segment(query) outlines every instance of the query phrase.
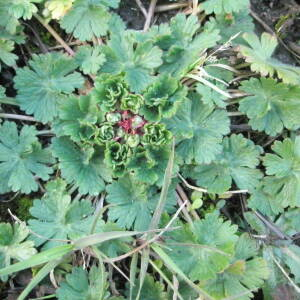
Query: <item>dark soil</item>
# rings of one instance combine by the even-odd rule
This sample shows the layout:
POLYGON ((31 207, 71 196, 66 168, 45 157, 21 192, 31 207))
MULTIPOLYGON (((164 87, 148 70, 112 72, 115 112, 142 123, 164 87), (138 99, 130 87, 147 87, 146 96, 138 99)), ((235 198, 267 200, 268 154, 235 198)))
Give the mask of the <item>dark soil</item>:
POLYGON ((276 52, 276 57, 285 63, 294 64, 298 63, 295 58, 298 54, 300 57, 300 21, 299 17, 300 13, 300 0, 251 0, 251 8, 254 13, 256 13, 265 24, 264 26, 256 21, 256 27, 258 32, 267 31, 268 27, 274 32, 276 32, 276 26, 281 27, 279 34, 279 36, 283 41, 286 46, 280 45, 276 52), (290 52, 294 52, 296 55, 295 55, 290 52))

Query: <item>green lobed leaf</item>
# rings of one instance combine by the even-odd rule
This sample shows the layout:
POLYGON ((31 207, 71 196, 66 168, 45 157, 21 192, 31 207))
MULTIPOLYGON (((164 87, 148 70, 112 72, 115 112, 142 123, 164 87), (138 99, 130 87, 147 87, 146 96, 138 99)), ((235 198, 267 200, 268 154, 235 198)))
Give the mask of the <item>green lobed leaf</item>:
POLYGON ((103 64, 105 61, 105 57, 103 53, 101 53, 101 49, 100 46, 93 47, 89 46, 81 46, 77 51, 75 56, 75 60, 79 66, 81 71, 85 74, 91 74, 96 75, 100 68, 103 64))
POLYGON ((145 100, 145 104, 141 110, 141 112, 147 120, 154 122, 160 121, 162 117, 169 118, 173 116, 176 112, 180 104, 186 100, 187 90, 185 86, 181 85, 179 81, 175 78, 166 74, 157 77, 156 81, 149 87, 144 95, 145 100))
POLYGON ((260 147, 256 146, 251 140, 244 138, 241 134, 237 135, 234 134, 229 137, 225 137, 222 144, 223 146, 223 151, 217 155, 214 161, 209 164, 196 166, 189 175, 196 180, 197 184, 208 189, 209 192, 222 194, 224 192, 229 190, 233 180, 239 189, 248 189, 251 191, 259 184, 260 180, 263 176, 261 172, 256 168, 259 163, 259 156, 261 151, 260 147))
POLYGON ((88 272, 80 267, 74 267, 71 274, 66 274, 66 280, 62 282, 56 292, 56 296, 57 296, 59 300, 100 300, 99 296, 102 295, 101 299, 107 299, 106 296, 108 296, 107 287, 108 289, 108 284, 106 280, 107 275, 101 271, 101 269, 95 266, 92 266, 89 272, 88 272))
MULTIPOLYGON (((164 290, 164 286, 163 284, 159 282, 154 280, 154 279, 151 275, 147 274, 144 281, 143 286, 140 293, 140 299, 147 300, 166 300, 170 299, 167 296, 166 292, 164 290)), ((138 292, 139 286, 138 284, 135 284, 135 287, 133 288, 132 295, 132 299, 137 299, 138 292)), ((129 286, 127 283, 127 289, 126 294, 128 298, 129 295, 129 286)))
POLYGON ((216 212, 210 214, 206 214, 205 218, 190 224, 183 225, 181 229, 175 231, 168 234, 166 242, 167 249, 166 251, 170 257, 185 274, 193 281, 200 280, 207 280, 217 278, 217 274, 223 271, 229 266, 231 259, 234 254, 234 248, 238 238, 236 234, 237 226, 232 224, 228 221, 223 221, 216 212))
POLYGON ((157 43, 164 52, 163 58, 164 62, 159 71, 166 73, 176 77, 182 77, 188 72, 199 59, 200 54, 208 48, 214 47, 220 38, 218 30, 206 30, 196 35, 200 26, 197 17, 192 15, 187 17, 183 14, 178 14, 171 19, 169 28, 161 27, 164 28, 162 37, 158 38, 157 43))
POLYGON ((206 14, 208 14, 215 13, 216 15, 224 13, 228 13, 237 12, 249 6, 249 0, 241 0, 237 1, 233 0, 207 0, 200 4, 200 8, 203 8, 206 14))
POLYGON ((58 105, 60 104, 66 99, 66 95, 71 94, 75 89, 83 86, 83 77, 78 73, 73 71, 76 69, 77 65, 74 61, 62 54, 53 52, 53 53, 38 55, 33 55, 33 59, 29 61, 29 67, 19 68, 14 79, 15 85, 18 92, 17 96, 17 100, 20 105, 21 109, 25 110, 27 114, 33 114, 36 119, 45 123, 53 120, 58 114, 58 105))
POLYGON ((195 93, 190 95, 190 99, 184 102, 179 108, 175 116, 170 119, 164 120, 168 128, 173 134, 177 143, 176 151, 183 159, 187 163, 191 163, 195 161, 197 163, 211 163, 222 150, 221 141, 222 143, 222 137, 230 132, 229 125, 230 121, 225 110, 216 109, 200 101, 200 95, 195 93))
MULTIPOLYGON (((46 192, 41 199, 34 200, 33 205, 30 209, 30 213, 33 218, 28 221, 29 227, 33 232, 39 235, 31 235, 31 240, 34 240, 36 246, 43 246, 42 249, 45 250, 67 243, 62 240, 75 239, 89 234, 94 220, 93 214, 94 210, 90 202, 86 200, 80 200, 71 201, 71 196, 66 190, 66 184, 62 179, 58 179, 50 182, 46 185, 46 192)), ((104 223, 99 221, 99 225, 104 223)))
POLYGON ((111 16, 108 10, 108 7, 117 8, 119 1, 117 0, 110 1, 98 0, 75 0, 73 6, 63 18, 60 23, 62 28, 65 29, 67 33, 73 33, 74 37, 82 41, 91 40, 94 36, 98 37, 106 35, 108 28, 108 26, 111 16))
MULTIPOLYGON (((7 267, 11 264, 12 260, 22 261, 27 259, 34 255, 37 252, 32 241, 25 241, 29 233, 28 228, 23 224, 16 224, 12 225, 8 223, 0 223, 0 269, 7 267)), ((7 275, 0 277, 4 282, 8 279, 7 275)))
POLYGON ((245 42, 242 36, 245 33, 250 33, 254 31, 254 23, 252 18, 249 13, 249 8, 243 9, 237 12, 225 13, 218 14, 214 17, 210 17, 209 21, 205 23, 205 27, 209 28, 211 27, 219 30, 221 38, 219 43, 223 44, 227 42, 232 39, 235 35, 240 34, 230 42, 234 45, 240 44, 244 44, 245 42))
POLYGON ((272 56, 278 44, 276 37, 268 33, 264 32, 260 39, 253 33, 245 33, 243 36, 248 45, 246 46, 240 46, 240 52, 245 58, 247 62, 251 63, 251 70, 259 73, 264 76, 270 75, 272 77, 276 74, 285 83, 298 85, 300 81, 300 68, 290 65, 282 63, 278 60, 272 56))
POLYGON ((62 175, 68 183, 72 183, 79 188, 79 193, 84 194, 98 195, 105 187, 104 180, 109 182, 111 179, 111 173, 103 161, 103 149, 97 146, 93 147, 89 146, 81 148, 66 137, 52 139, 52 147, 53 155, 59 159, 59 168, 61 169, 62 175))
MULTIPOLYGON (((199 95, 201 95, 201 101, 206 105, 213 107, 225 108, 227 104, 224 100, 227 98, 218 92, 211 88, 206 85, 202 84, 197 84, 196 86, 196 90, 199 95)), ((223 85, 219 84, 215 85, 222 90, 223 90, 223 85)))
POLYGON ((167 166, 168 161, 170 154, 170 146, 169 145, 165 146, 155 147, 151 146, 141 147, 137 147, 134 149, 127 166, 128 169, 134 172, 134 175, 137 180, 149 184, 156 184, 160 186, 162 185, 164 173, 167 166))
POLYGON ((34 177, 36 176, 46 181, 52 172, 52 168, 47 165, 54 162, 49 149, 43 149, 36 136, 37 132, 34 126, 24 125, 19 133, 15 122, 5 122, 0 126, 0 192, 5 193, 11 191, 17 192, 18 191, 28 194, 32 191, 38 191, 38 184, 34 177))
POLYGON ((299 117, 300 111, 300 101, 299 97, 300 89, 297 87, 290 86, 283 83, 279 83, 275 80, 270 78, 259 78, 261 79, 251 78, 250 80, 242 82, 240 89, 250 95, 246 97, 239 102, 239 111, 246 113, 250 120, 249 123, 254 130, 264 131, 269 135, 274 136, 279 133, 285 128, 292 130, 294 130, 300 127, 300 121, 299 117))
POLYGON ((112 32, 111 37, 106 46, 102 46, 102 50, 106 57, 106 61, 100 70, 105 73, 117 74, 124 73, 125 82, 129 85, 131 91, 138 93, 142 92, 147 86, 153 82, 154 78, 152 74, 153 70, 162 64, 161 55, 162 57, 162 51, 156 46, 154 46, 152 41, 150 40, 143 42, 138 42, 130 31, 125 31, 123 27, 119 25, 119 30, 112 32))
POLYGON ((57 136, 68 135, 73 141, 78 142, 84 140, 89 141, 95 139, 96 131, 95 124, 99 123, 104 121, 104 117, 98 106, 95 98, 90 95, 86 96, 82 96, 78 97, 72 96, 66 99, 63 103, 59 108, 59 119, 54 124, 54 130, 57 136))
MULTIPOLYGON (((132 176, 126 176, 115 181, 107 187, 107 192, 108 194, 106 199, 108 203, 113 205, 109 209, 108 216, 109 220, 116 222, 117 225, 123 228, 130 228, 132 227, 136 230, 144 230, 148 229, 151 219, 152 213, 154 210, 158 201, 159 194, 154 186, 150 188, 145 184, 143 184, 138 181, 132 176)), ((169 191, 168 198, 166 206, 166 210, 170 212, 174 211, 174 205, 176 205, 176 200, 174 192, 174 185, 169 191)))
POLYGON ((36 13, 38 10, 37 6, 33 3, 39 3, 43 1, 44 0, 14 0, 10 1, 12 2, 9 7, 9 13, 18 19, 22 18, 25 20, 31 19, 34 13, 36 13))
POLYGON ((259 289, 264 284, 264 280, 268 278, 269 272, 266 261, 258 256, 258 248, 255 240, 251 239, 248 234, 242 234, 239 238, 235 246, 235 254, 230 264, 223 272, 219 273, 215 279, 205 282, 205 290, 217 300, 233 297, 238 297, 235 299, 244 300, 248 300, 254 297, 253 292, 259 289))
POLYGON ((293 142, 289 137, 281 142, 277 140, 271 147, 275 154, 267 153, 263 159, 263 163, 266 168, 267 175, 271 175, 266 178, 265 190, 277 200, 275 201, 281 203, 281 207, 300 207, 300 138, 298 135, 293 142))
MULTIPOLYGON (((16 64, 16 60, 19 58, 13 53, 11 53, 14 49, 14 42, 9 40, 1 39, 0 40, 0 60, 5 64, 8 66, 13 66, 16 64)), ((0 66, 0 71, 1 69, 1 64, 0 66)))

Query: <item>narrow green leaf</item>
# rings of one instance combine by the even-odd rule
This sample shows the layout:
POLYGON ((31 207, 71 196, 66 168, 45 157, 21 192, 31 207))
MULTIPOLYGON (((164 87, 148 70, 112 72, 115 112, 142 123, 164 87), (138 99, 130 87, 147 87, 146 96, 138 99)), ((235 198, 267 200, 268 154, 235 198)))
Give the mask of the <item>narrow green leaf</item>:
POLYGON ((163 185, 159 201, 156 208, 152 219, 150 225, 149 229, 151 230, 156 228, 159 224, 160 219, 163 212, 166 201, 167 200, 168 190, 171 183, 173 167, 174 163, 175 147, 175 145, 173 141, 172 150, 169 159, 167 167, 165 172, 163 185))
POLYGON ((41 269, 39 271, 33 278, 20 295, 17 300, 25 300, 26 298, 33 289, 50 273, 61 261, 62 260, 53 260, 51 261, 50 261, 41 269))
POLYGON ((74 243, 76 249, 82 249, 86 247, 92 246, 109 240, 127 237, 143 233, 144 232, 132 231, 115 231, 113 232, 109 232, 99 233, 91 235, 75 240, 74 243))
POLYGON ((136 253, 134 253, 132 257, 131 263, 130 266, 130 300, 132 300, 132 296, 133 288, 135 285, 133 284, 135 281, 137 270, 137 266, 138 254, 136 253))
POLYGON ((56 259, 60 258, 68 253, 69 253, 74 249, 74 245, 70 244, 66 244, 68 245, 59 246, 39 253, 24 261, 16 263, 12 265, 2 269, 0 269, 0 276, 3 276, 29 268, 45 263, 49 262, 56 259))

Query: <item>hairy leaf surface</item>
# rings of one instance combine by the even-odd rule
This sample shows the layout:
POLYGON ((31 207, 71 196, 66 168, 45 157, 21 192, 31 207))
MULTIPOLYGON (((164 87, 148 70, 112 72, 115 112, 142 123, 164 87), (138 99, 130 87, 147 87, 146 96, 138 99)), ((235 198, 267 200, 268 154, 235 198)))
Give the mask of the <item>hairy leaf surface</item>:
POLYGON ((289 86, 283 83, 278 83, 277 81, 270 78, 260 78, 262 79, 251 78, 250 80, 242 82, 241 90, 251 95, 241 100, 240 102, 239 110, 247 114, 250 119, 249 123, 253 129, 263 131, 270 135, 274 136, 279 133, 285 128, 292 130, 300 127, 300 96, 299 98, 300 90, 298 87, 289 86))
POLYGON ((259 184, 259 180, 262 178, 262 174, 256 167, 259 163, 259 156, 261 151, 259 147, 255 145, 252 141, 245 138, 241 135, 236 135, 234 134, 229 137, 225 137, 222 144, 223 146, 223 151, 219 154, 217 156, 215 160, 209 164, 196 166, 190 176, 197 181, 197 184, 206 188, 213 193, 222 193, 229 190, 233 180, 238 188, 252 190, 259 184))
POLYGON ((18 90, 17 99, 20 105, 21 109, 25 110, 27 114, 33 114, 36 119, 45 123, 53 120, 58 115, 58 105, 62 103, 66 98, 66 95, 70 94, 77 88, 82 87, 84 81, 82 76, 78 73, 73 71, 78 67, 76 63, 61 53, 51 53, 40 55, 33 55, 33 59, 29 61, 29 67, 21 68, 17 70, 17 74, 14 79, 16 89, 18 90))
POLYGON ((221 152, 222 148, 221 144, 223 135, 230 133, 229 125, 230 121, 225 110, 215 109, 209 105, 205 105, 200 99, 200 95, 196 94, 193 94, 190 100, 185 101, 179 108, 177 114, 170 119, 164 121, 167 125, 168 129, 173 133, 178 143, 176 147, 177 153, 183 158, 186 163, 191 163, 195 161, 197 163, 209 163, 216 158, 217 154, 221 152))
MULTIPOLYGON (((0 269, 9 266, 13 260, 23 261, 29 258, 37 252, 32 241, 25 241, 29 233, 28 228, 23 224, 16 224, 12 225, 8 223, 0 223, 0 269)), ((7 280, 7 276, 0 276, 1 280, 5 281, 7 280)))
POLYGON ((296 85, 300 83, 300 67, 296 67, 291 65, 285 64, 274 58, 272 56, 278 44, 276 37, 268 33, 264 32, 261 36, 261 39, 253 33, 245 33, 243 36, 245 40, 249 46, 240 46, 240 51, 245 58, 247 62, 251 63, 251 71, 262 73, 260 74, 264 76, 270 75, 272 77, 276 74, 283 82, 296 85))
POLYGON ((111 179, 110 170, 105 165, 103 161, 103 151, 99 146, 94 148, 90 146, 84 147, 81 148, 66 137, 59 138, 54 138, 52 142, 52 147, 53 155, 59 158, 59 166, 63 176, 68 183, 73 183, 78 187, 81 194, 85 194, 98 195, 105 187, 104 181, 110 181, 111 179))
POLYGON ((47 165, 54 162, 49 150, 43 149, 36 136, 37 132, 34 126, 24 125, 19 133, 15 122, 4 122, 0 127, 0 192, 5 193, 9 191, 20 191, 27 194, 38 189, 38 184, 35 179, 35 175, 43 180, 48 180, 53 169, 47 165))

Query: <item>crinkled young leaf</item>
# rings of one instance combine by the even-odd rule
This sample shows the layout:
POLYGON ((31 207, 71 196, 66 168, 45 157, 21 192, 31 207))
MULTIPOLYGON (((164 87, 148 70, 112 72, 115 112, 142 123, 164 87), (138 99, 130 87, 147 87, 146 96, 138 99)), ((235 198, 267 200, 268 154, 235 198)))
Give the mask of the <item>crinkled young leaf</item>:
POLYGON ((29 61, 30 67, 21 68, 17 70, 17 74, 14 78, 15 86, 18 92, 17 97, 17 101, 19 102, 21 109, 25 110, 27 114, 33 114, 36 119, 45 123, 53 120, 58 115, 58 105, 62 103, 66 98, 66 95, 70 94, 77 88, 82 87, 84 81, 82 76, 78 73, 73 71, 77 68, 77 64, 72 60, 60 53, 53 53, 55 52, 41 55, 33 55, 33 59, 29 61))
POLYGON ((78 64, 80 68, 80 70, 82 70, 84 74, 97 74, 98 71, 105 61, 105 56, 102 52, 101 54, 101 50, 100 46, 93 47, 89 46, 81 46, 77 51, 75 56, 75 60, 78 64))
POLYGON ((173 116, 176 112, 179 106, 186 98, 187 92, 187 88, 181 85, 179 81, 168 74, 164 74, 159 76, 155 82, 149 87, 144 95, 145 104, 141 110, 141 112, 148 121, 155 122, 160 121, 162 117, 169 118, 173 116))
POLYGON ((95 87, 92 92, 92 96, 95 98, 95 102, 99 103, 101 110, 105 112, 114 112, 117 108, 117 101, 121 101, 122 97, 126 96, 128 92, 127 90, 127 86, 124 82, 123 76, 115 75, 111 75, 105 74, 98 77, 95 81, 95 87))
POLYGON ((172 133, 168 130, 166 128, 165 124, 159 123, 149 123, 144 126, 144 134, 142 138, 141 143, 145 146, 163 146, 170 143, 172 139, 172 133))
POLYGON ((216 212, 210 214, 206 214, 205 219, 196 221, 191 225, 187 224, 183 225, 181 229, 175 231, 169 234, 166 241, 167 252, 170 257, 190 279, 194 281, 199 280, 207 280, 216 278, 218 273, 224 271, 229 265, 234 253, 234 248, 238 238, 236 234, 237 226, 232 224, 228 221, 223 221, 216 212))
POLYGON ((74 37, 82 41, 91 40, 94 36, 99 37, 107 34, 108 26, 111 16, 108 10, 109 6, 116 9, 119 3, 119 0, 108 1, 104 0, 75 0, 74 4, 70 10, 63 18, 61 21, 61 27, 66 30, 67 33, 73 33, 74 37))
POLYGON ((37 6, 33 3, 39 3, 43 1, 44 0, 12 0, 9 6, 9 13, 18 19, 22 18, 25 20, 31 19, 34 13, 36 13, 38 10, 37 6))
POLYGON ((270 135, 274 136, 279 133, 285 128, 292 130, 294 130, 300 127, 300 100, 299 96, 300 92, 300 88, 287 85, 283 83, 279 83, 275 80, 270 78, 260 78, 262 79, 251 78, 250 80, 242 82, 240 89, 245 92, 251 95, 246 97, 239 102, 239 111, 246 113, 250 120, 249 123, 253 129, 263 131, 270 135))
MULTIPOLYGON (((12 260, 16 260, 20 261, 25 260, 29 258, 37 252, 32 241, 24 241, 27 237, 29 233, 28 228, 23 224, 16 224, 12 225, 8 223, 0 223, 0 269, 8 266, 11 264, 12 260)), ((0 276, 1 280, 5 281, 7 280, 7 276, 0 276)))
POLYGON ((134 172, 134 175, 137 180, 145 183, 162 185, 163 177, 166 169, 170 154, 170 150, 171 150, 170 146, 154 147, 148 146, 146 147, 136 147, 133 153, 130 158, 130 160, 127 166, 128 169, 134 172))
POLYGON ((64 135, 68 135, 73 141, 78 142, 85 139, 90 140, 92 136, 96 134, 95 130, 93 129, 93 125, 104 121, 104 117, 98 106, 95 98, 90 96, 84 96, 76 97, 74 96, 67 98, 59 108, 59 120, 56 121, 54 128, 56 135, 60 136, 64 135), (87 133, 92 129, 91 136, 87 133))
POLYGON ((128 94, 123 97, 122 96, 120 108, 123 110, 128 110, 135 114, 138 114, 144 102, 144 97, 138 94, 129 94, 128 92, 128 94))
POLYGON ((264 284, 264 280, 268 278, 269 272, 266 261, 257 255, 258 249, 256 241, 250 238, 248 234, 242 234, 235 246, 235 255, 230 264, 223 272, 219 273, 215 279, 205 282, 205 290, 217 300, 233 297, 238 297, 235 299, 244 300, 249 300, 254 297, 253 292, 259 289, 264 284))
POLYGON ((53 163, 50 151, 42 148, 36 136, 37 131, 34 126, 24 125, 18 134, 17 125, 13 122, 4 122, 0 127, 0 193, 5 193, 11 191, 19 191, 27 194, 38 189, 38 184, 35 179, 35 175, 43 180, 48 180, 50 175, 53 169, 46 165, 53 163))
POLYGON ((177 142, 176 151, 182 157, 186 163, 190 163, 194 161, 197 163, 209 163, 216 158, 216 155, 220 153, 222 149, 221 143, 223 136, 229 133, 230 131, 229 127, 230 121, 225 110, 217 109, 203 103, 201 100, 201 96, 195 93, 191 95, 191 99, 184 102, 179 108, 175 116, 169 119, 163 121, 167 124, 167 128, 173 133, 177 142))
POLYGON ((232 0, 207 0, 200 4, 200 7, 204 9, 205 13, 208 14, 215 13, 216 15, 221 14, 228 13, 237 12, 248 7, 250 5, 249 0, 238 0, 240 1, 232 0))
POLYGON ((131 152, 130 147, 126 144, 122 144, 118 142, 112 141, 111 141, 106 144, 105 155, 105 161, 108 166, 111 167, 114 176, 119 177, 123 176, 126 171, 126 166, 128 162, 131 152))
MULTIPOLYGON (((90 201, 84 200, 78 201, 80 200, 71 201, 71 196, 66 190, 66 184, 62 179, 58 179, 50 182, 46 185, 46 192, 41 199, 34 200, 33 205, 30 209, 30 214, 35 219, 30 219, 28 223, 31 230, 44 238, 39 237, 35 235, 31 235, 31 240, 33 240, 37 246, 43 245, 44 250, 57 246, 64 243, 56 240, 76 239, 90 233, 94 219, 93 213, 94 211, 90 201)), ((102 223, 100 220, 98 224, 102 223)))
POLYGON ((99 144, 104 144, 107 142, 112 141, 115 136, 114 129, 112 125, 113 124, 106 122, 108 123, 102 123, 101 127, 99 128, 99 132, 97 136, 96 142, 101 143, 99 144))
MULTIPOLYGON (((147 300, 166 300, 170 299, 167 296, 166 292, 164 290, 164 286, 162 283, 155 281, 153 277, 148 274, 147 274, 143 283, 143 286, 140 293, 140 299, 147 300)), ((132 299, 138 299, 135 297, 137 297, 139 289, 139 284, 137 283, 136 282, 135 286, 132 291, 132 299)), ((126 294, 129 298, 129 288, 130 288, 129 284, 127 284, 127 289, 126 294)))
MULTIPOLYGON (((132 227, 136 230, 147 230, 150 223, 152 214, 157 204, 159 196, 155 187, 150 188, 146 185, 138 181, 137 182, 133 176, 125 176, 115 181, 107 187, 107 192, 108 194, 106 199, 108 203, 113 205, 109 209, 108 216, 109 220, 116 222, 116 224, 123 228, 130 228, 132 227)), ((176 204, 176 200, 174 192, 174 188, 170 188, 166 205, 165 210, 170 212, 174 211, 174 207, 176 204)))
POLYGON ((240 46, 240 52, 245 58, 247 62, 251 63, 251 71, 262 73, 260 74, 264 76, 270 75, 272 77, 276 74, 285 83, 298 85, 300 82, 300 67, 296 67, 291 65, 285 64, 274 58, 272 56, 278 44, 276 37, 268 33, 264 32, 261 36, 261 39, 253 33, 245 33, 243 36, 245 40, 249 46, 240 46))
POLYGON ((101 48, 106 57, 106 61, 101 69, 102 72, 116 74, 125 73, 125 81, 129 86, 131 91, 138 93, 144 90, 147 86, 153 82, 154 78, 152 74, 153 69, 159 67, 162 63, 161 57, 163 52, 156 46, 154 46, 152 41, 150 40, 143 42, 138 42, 130 31, 124 31, 126 30, 119 25, 119 30, 111 32, 111 38, 106 45, 101 48))
POLYGON ((200 26, 197 17, 192 15, 187 17, 183 14, 178 14, 170 20, 170 30, 164 30, 165 35, 158 39, 157 43, 165 52, 163 58, 164 62, 159 71, 178 77, 184 76, 191 68, 193 64, 197 62, 201 53, 208 48, 215 46, 220 37, 217 30, 205 31, 199 34, 196 34, 200 26))
POLYGON ((227 13, 223 14, 219 14, 214 17, 211 17, 208 22, 205 23, 205 27, 209 28, 211 27, 220 30, 220 34, 221 38, 219 43, 223 44, 227 42, 232 39, 235 35, 240 34, 230 42, 235 45, 246 43, 242 37, 242 34, 248 32, 250 33, 254 31, 254 24, 253 19, 250 15, 248 9, 244 9, 240 11, 228 14, 227 13))
POLYGON ((107 290, 108 286, 106 273, 104 275, 100 268, 95 267, 97 266, 92 266, 89 272, 88 272, 81 267, 74 267, 71 274, 66 275, 66 281, 61 282, 60 286, 55 293, 59 300, 92 300, 107 299, 108 294, 107 290), (101 299, 99 297, 102 295, 101 299))
POLYGON ((110 171, 103 162, 103 151, 100 147, 96 146, 93 148, 89 146, 81 148, 66 137, 52 139, 52 147, 53 155, 59 159, 59 167, 62 173, 62 175, 66 180, 69 183, 75 184, 79 189, 79 193, 86 194, 97 195, 104 190, 105 185, 104 180, 109 182, 111 179, 110 171))
POLYGON ((267 175, 273 175, 266 178, 267 183, 265 189, 270 194, 277 199, 278 202, 281 203, 282 207, 300 207, 300 138, 298 135, 293 142, 289 137, 281 142, 277 141, 273 144, 272 149, 276 154, 267 153, 262 162, 265 166, 267 175))
POLYGON ((238 188, 253 190, 258 184, 263 175, 256 167, 258 166, 261 149, 250 140, 245 138, 241 135, 236 135, 234 134, 229 137, 225 137, 222 144, 223 146, 223 151, 217 155, 214 161, 209 164, 196 166, 191 173, 191 177, 196 180, 198 185, 207 188, 209 192, 222 194, 221 193, 229 190, 233 180, 238 188))

